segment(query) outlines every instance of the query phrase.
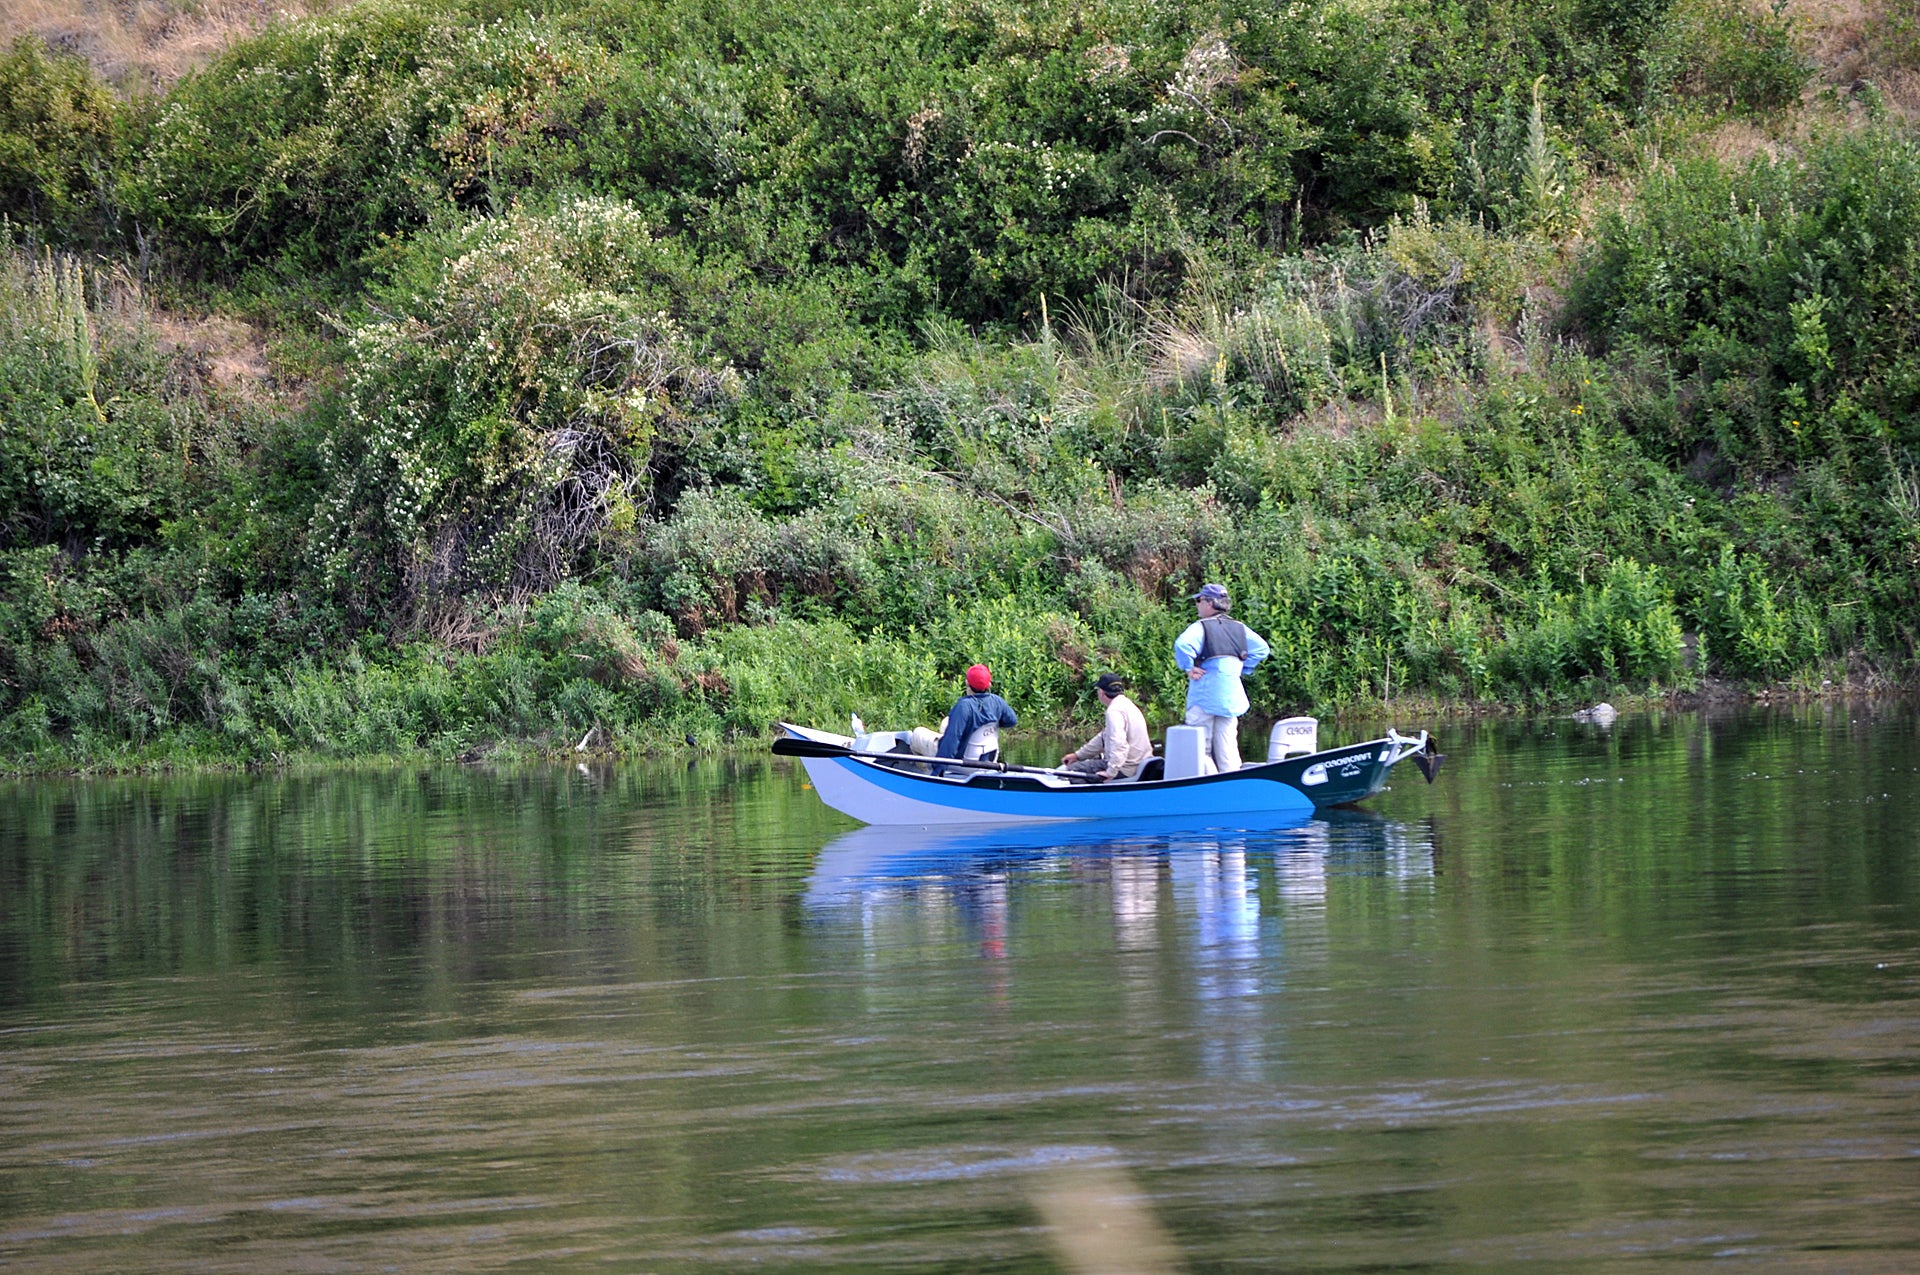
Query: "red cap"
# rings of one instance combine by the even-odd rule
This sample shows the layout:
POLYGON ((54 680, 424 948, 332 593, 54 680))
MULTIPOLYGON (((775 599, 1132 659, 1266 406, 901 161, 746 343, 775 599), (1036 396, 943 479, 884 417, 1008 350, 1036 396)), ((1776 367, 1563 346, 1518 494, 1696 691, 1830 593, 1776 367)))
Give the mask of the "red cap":
POLYGON ((973 691, 987 691, 992 685, 992 676, 988 667, 982 664, 975 664, 967 669, 965 676, 966 683, 973 691))

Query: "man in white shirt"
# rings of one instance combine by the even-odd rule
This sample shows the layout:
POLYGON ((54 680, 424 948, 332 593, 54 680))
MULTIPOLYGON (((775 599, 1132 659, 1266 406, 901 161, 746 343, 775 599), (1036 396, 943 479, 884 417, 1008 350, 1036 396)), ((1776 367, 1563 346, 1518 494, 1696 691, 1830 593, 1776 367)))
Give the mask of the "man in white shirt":
POLYGON ((1270 655, 1269 645, 1259 634, 1227 615, 1232 603, 1226 587, 1218 583, 1207 583, 1193 596, 1198 618, 1175 641, 1175 661, 1188 678, 1185 723, 1207 731, 1208 751, 1217 772, 1239 771, 1242 763, 1238 743, 1238 719, 1250 709, 1241 674, 1251 672, 1270 655))
POLYGON ((1096 680, 1096 692, 1105 709, 1104 729, 1087 743, 1063 757, 1062 768, 1070 772, 1089 775, 1099 781, 1131 777, 1142 762, 1152 755, 1152 740, 1143 714, 1125 694, 1126 683, 1117 673, 1106 672, 1096 680))

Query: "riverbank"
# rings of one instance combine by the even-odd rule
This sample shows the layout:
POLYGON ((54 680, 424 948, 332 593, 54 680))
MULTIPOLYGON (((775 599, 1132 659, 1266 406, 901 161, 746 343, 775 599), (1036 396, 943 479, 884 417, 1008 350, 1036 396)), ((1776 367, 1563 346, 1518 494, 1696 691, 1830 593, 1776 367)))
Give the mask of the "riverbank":
POLYGON ((0 766, 274 765, 295 757, 568 755, 589 732, 608 750, 731 746, 782 718, 936 721, 976 660, 1032 721, 1088 720, 1094 672, 1120 670, 1159 720, 1181 697, 1167 654, 1197 584, 1220 580, 1275 653, 1252 686, 1262 713, 1393 703, 1554 705, 1707 684, 1913 683, 1920 656, 1920 145, 1908 98, 1920 49, 1899 12, 1863 26, 1844 75, 1790 9, 1672 0, 1623 25, 1548 6, 1465 19, 1418 3, 1363 21, 1337 0, 1227 23, 1121 10, 1088 25, 903 6, 499 5, 472 0, 376 0, 269 27, 151 97, 118 89, 72 55, 27 39, 4 58, 0 188, 0 766))
MULTIPOLYGON (((317 749, 250 755, 219 751, 207 737, 157 740, 142 746, 83 757, 59 751, 0 760, 0 779, 268 772, 279 774, 369 773, 447 764, 486 766, 567 763, 595 766, 650 757, 695 756, 747 757, 763 753, 773 739, 773 731, 704 737, 661 729, 613 739, 596 725, 571 744, 562 739, 502 739, 456 746, 447 738, 394 749, 348 754, 317 749)), ((1867 679, 1816 686, 1793 683, 1758 685, 1711 679, 1694 686, 1658 693, 1622 689, 1592 698, 1530 704, 1450 701, 1414 696, 1389 703, 1353 704, 1319 714, 1323 741, 1376 733, 1388 727, 1432 730, 1444 741, 1450 726, 1502 720, 1575 720, 1597 704, 1608 704, 1623 718, 1668 711, 1720 714, 1755 708, 1913 704, 1919 697, 1913 688, 1867 679)), ((1014 750, 1065 751, 1099 728, 1097 711, 1090 707, 1081 718, 1024 724, 1008 738, 1014 750)), ((1254 712, 1243 719, 1243 749, 1253 758, 1273 723, 1290 714, 1254 712)), ((788 717, 802 723, 844 730, 844 721, 796 711, 788 717)), ((923 721, 876 717, 869 725, 937 724, 937 716, 923 721)), ((1156 737, 1180 715, 1148 714, 1156 737)))

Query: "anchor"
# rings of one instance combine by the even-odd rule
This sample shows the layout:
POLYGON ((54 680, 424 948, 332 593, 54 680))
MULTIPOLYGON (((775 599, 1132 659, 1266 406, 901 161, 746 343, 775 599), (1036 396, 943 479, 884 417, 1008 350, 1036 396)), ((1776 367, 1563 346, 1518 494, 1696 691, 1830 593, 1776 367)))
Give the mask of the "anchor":
POLYGON ((1445 759, 1446 755, 1437 751, 1434 738, 1430 735, 1423 750, 1415 754, 1411 759, 1429 784, 1434 781, 1445 759))

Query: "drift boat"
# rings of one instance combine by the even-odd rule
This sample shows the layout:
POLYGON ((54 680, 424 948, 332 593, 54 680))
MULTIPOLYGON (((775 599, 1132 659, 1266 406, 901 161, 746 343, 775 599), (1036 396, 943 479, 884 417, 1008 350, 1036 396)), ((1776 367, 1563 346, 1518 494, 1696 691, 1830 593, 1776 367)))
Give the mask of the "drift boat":
POLYGON ((1426 731, 1409 736, 1391 729, 1381 738, 1328 750, 1288 755, 1277 726, 1269 760, 1231 772, 1205 774, 1189 741, 1177 733, 1199 729, 1175 726, 1168 731, 1169 758, 1150 758, 1133 778, 1096 784, 1046 768, 980 761, 931 760, 901 751, 870 751, 853 738, 781 722, 782 737, 773 742, 774 753, 800 758, 816 792, 828 806, 868 825, 931 825, 1173 817, 1205 818, 1211 822, 1245 816, 1307 816, 1316 810, 1348 805, 1381 791, 1393 766, 1411 758, 1431 783, 1443 757, 1426 731))

